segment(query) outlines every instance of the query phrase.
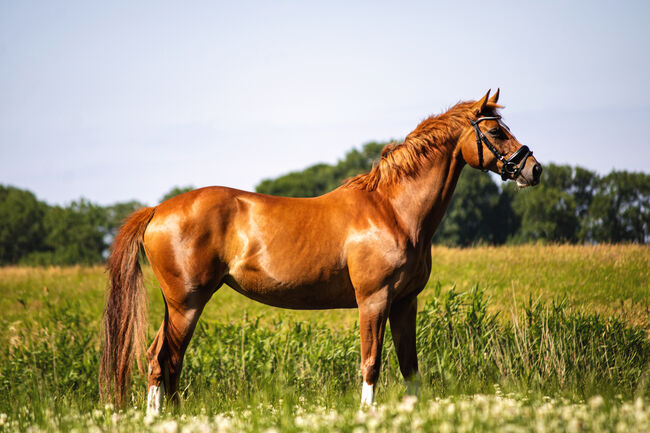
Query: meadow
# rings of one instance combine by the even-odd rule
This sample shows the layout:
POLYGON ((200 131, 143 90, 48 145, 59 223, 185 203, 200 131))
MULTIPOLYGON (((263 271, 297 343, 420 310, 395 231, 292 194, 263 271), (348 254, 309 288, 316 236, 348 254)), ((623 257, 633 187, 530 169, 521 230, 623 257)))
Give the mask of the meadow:
MULTIPOLYGON (((144 376, 138 375, 133 382, 130 408, 119 410, 99 400, 97 385, 101 316, 106 278, 102 267, 0 267, 0 431, 275 431, 627 431, 650 430, 650 247, 633 245, 566 246, 562 245, 530 245, 457 249, 434 247, 431 279, 419 298, 418 347, 422 380, 419 400, 406 398, 388 330, 384 345, 383 364, 375 408, 359 412, 360 385, 357 310, 299 311, 275 309, 249 300, 225 287, 216 293, 206 308, 186 356, 181 385, 183 396, 180 408, 168 408, 161 418, 147 418, 142 409, 145 402, 144 376)), ((149 295, 150 339, 162 320, 163 304, 150 268, 144 267, 149 295)))

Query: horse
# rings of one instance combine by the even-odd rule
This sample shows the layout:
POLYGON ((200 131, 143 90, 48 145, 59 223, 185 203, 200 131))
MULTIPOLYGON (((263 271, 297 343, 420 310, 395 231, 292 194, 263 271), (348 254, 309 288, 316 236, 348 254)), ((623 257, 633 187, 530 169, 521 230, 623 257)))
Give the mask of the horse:
POLYGON ((410 394, 416 392, 419 374, 416 346, 417 297, 431 276, 431 240, 448 206, 463 166, 499 173, 503 180, 514 180, 520 188, 539 184, 542 168, 526 145, 522 146, 501 120, 498 89, 491 98, 489 90, 480 100, 459 102, 446 112, 426 118, 399 144, 388 145, 370 172, 352 177, 327 194, 311 198, 277 197, 218 186, 202 188, 173 197, 154 207, 144 207, 127 218, 116 236, 107 263, 109 278, 103 322, 104 338, 100 370, 100 392, 120 406, 124 403, 134 361, 144 359, 146 301, 139 255, 143 249, 161 289, 166 304, 163 322, 146 354, 148 361, 147 413, 158 414, 166 397, 177 403, 179 381, 184 355, 202 310, 213 294, 224 284, 249 298, 272 306, 293 309, 358 308, 361 345, 361 406, 372 404, 379 373, 385 326, 389 322, 400 369, 410 394))

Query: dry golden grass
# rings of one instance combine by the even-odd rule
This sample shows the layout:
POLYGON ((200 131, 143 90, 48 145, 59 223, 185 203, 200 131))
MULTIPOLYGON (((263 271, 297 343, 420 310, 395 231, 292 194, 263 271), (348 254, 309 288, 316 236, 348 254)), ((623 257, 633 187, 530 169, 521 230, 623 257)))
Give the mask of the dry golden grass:
POLYGON ((430 284, 439 280, 445 288, 455 283, 462 290, 477 284, 481 287, 487 287, 487 291, 495 300, 492 304, 508 311, 513 308, 513 303, 519 304, 531 298, 548 302, 565 299, 573 309, 618 315, 629 323, 648 327, 650 311, 650 246, 636 245, 603 245, 585 246, 563 245, 524 245, 504 247, 480 247, 464 249, 453 249, 438 247, 433 248, 433 263, 430 284))
MULTIPOLYGON (((648 327, 650 311, 650 247, 635 245, 607 245, 585 246, 557 245, 526 245, 524 246, 457 248, 434 247, 431 279, 420 297, 420 305, 435 295, 433 288, 440 282, 444 292, 456 284, 457 290, 465 291, 477 284, 493 298, 490 305, 505 312, 504 317, 509 317, 514 305, 520 305, 531 297, 546 302, 565 299, 570 307, 578 310, 618 315, 631 324, 648 327)), ((102 266, 86 267, 85 266, 40 268, 24 267, 0 267, 0 306, 7 321, 37 320, 48 311, 48 305, 72 301, 79 302, 81 307, 98 320, 103 308, 106 275, 102 266)), ((250 300, 224 286, 215 294, 203 313, 203 320, 223 322, 239 322, 245 314, 251 319, 261 317, 261 322, 290 319, 324 323, 334 328, 349 328, 357 319, 357 310, 297 311, 272 308, 250 300)), ((145 279, 149 292, 151 329, 156 329, 163 315, 163 304, 157 283, 150 268, 144 267, 145 279)))

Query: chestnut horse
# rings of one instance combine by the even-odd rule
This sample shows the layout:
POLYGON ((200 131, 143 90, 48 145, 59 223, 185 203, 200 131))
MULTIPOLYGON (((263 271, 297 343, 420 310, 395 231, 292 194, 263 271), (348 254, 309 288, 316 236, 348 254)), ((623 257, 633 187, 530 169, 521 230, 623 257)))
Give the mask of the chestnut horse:
POLYGON ((521 187, 538 184, 542 169, 526 146, 522 146, 499 119, 498 90, 491 99, 489 90, 480 101, 460 102, 445 113, 424 119, 402 144, 386 146, 379 161, 369 173, 350 178, 336 190, 316 198, 282 198, 221 187, 202 188, 176 196, 154 207, 143 208, 130 216, 117 234, 107 266, 110 276, 104 321, 105 339, 100 371, 101 394, 123 404, 134 358, 140 361, 145 339, 144 287, 138 257, 142 246, 161 288, 166 307, 164 319, 148 353, 148 413, 158 413, 165 395, 176 398, 184 354, 203 309, 210 298, 224 283, 247 297, 272 306, 295 309, 358 308, 361 339, 362 405, 372 403, 379 371, 385 326, 389 320, 401 372, 411 389, 417 378, 416 331, 417 297, 429 279, 431 267, 431 240, 446 210, 460 174, 465 165, 502 174, 503 179, 513 179, 521 187))

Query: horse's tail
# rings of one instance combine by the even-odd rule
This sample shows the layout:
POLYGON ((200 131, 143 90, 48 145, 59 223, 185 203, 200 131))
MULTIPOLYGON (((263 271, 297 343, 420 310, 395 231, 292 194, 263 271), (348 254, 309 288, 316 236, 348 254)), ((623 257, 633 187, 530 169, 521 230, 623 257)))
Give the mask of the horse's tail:
POLYGON ((135 212, 128 217, 114 240, 111 254, 107 262, 109 277, 105 310, 103 317, 104 339, 103 350, 100 366, 99 388, 102 399, 112 401, 119 406, 123 404, 126 391, 130 384, 131 371, 134 357, 137 361, 138 369, 142 371, 142 356, 144 352, 146 323, 146 300, 142 272, 138 259, 143 243, 144 232, 154 214, 155 208, 147 207, 135 212))

